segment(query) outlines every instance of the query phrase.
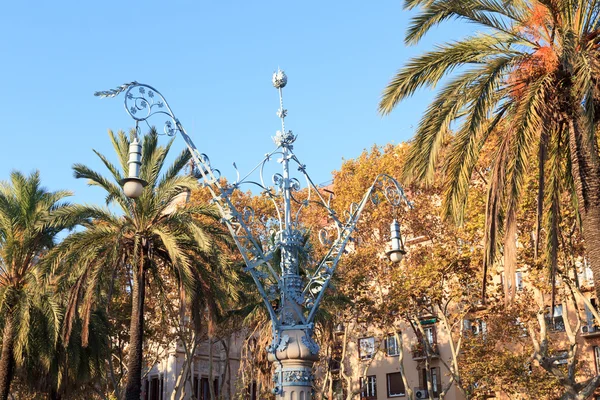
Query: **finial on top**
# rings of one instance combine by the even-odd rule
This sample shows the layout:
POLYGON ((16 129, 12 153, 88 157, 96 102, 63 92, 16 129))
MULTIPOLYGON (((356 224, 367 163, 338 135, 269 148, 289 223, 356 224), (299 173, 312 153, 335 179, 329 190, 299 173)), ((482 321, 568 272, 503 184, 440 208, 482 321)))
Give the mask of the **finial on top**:
POLYGON ((278 68, 277 72, 274 72, 272 79, 273 86, 278 89, 280 89, 286 86, 287 82, 287 77, 285 73, 285 72, 278 68))
POLYGON ((286 131, 285 126, 285 119, 287 115, 287 110, 283 108, 283 97, 282 88, 286 86, 287 82, 287 77, 283 70, 279 69, 274 73, 272 79, 273 86, 278 89, 279 94, 280 106, 277 112, 277 116, 280 118, 281 122, 282 129, 277 131, 276 135, 273 139, 275 143, 278 147, 281 146, 288 148, 292 148, 291 144, 295 141, 296 137, 290 130, 286 131))

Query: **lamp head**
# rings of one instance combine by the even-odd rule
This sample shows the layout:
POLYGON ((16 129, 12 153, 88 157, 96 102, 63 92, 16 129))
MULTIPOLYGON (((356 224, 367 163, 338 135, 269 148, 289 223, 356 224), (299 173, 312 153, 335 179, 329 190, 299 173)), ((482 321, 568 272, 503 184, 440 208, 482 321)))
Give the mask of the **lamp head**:
POLYGON ((141 179, 133 177, 129 177, 121 180, 120 182, 123 187, 123 191, 128 198, 135 199, 141 196, 144 187, 147 186, 147 182, 141 179))
POLYGON ((407 251, 403 250, 391 250, 386 253, 391 262, 396 263, 400 263, 407 251))
POLYGON ((390 250, 386 252, 390 260, 394 263, 399 263, 403 258, 406 253, 402 241, 400 230, 400 226, 397 220, 394 219, 390 227, 391 233, 390 246, 390 250))
POLYGON ((128 177, 123 179, 119 182, 123 187, 124 192, 127 197, 133 199, 138 198, 142 193, 143 189, 148 183, 142 179, 139 178, 142 158, 142 147, 136 135, 130 144, 129 149, 129 161, 128 159, 129 172, 128 177))

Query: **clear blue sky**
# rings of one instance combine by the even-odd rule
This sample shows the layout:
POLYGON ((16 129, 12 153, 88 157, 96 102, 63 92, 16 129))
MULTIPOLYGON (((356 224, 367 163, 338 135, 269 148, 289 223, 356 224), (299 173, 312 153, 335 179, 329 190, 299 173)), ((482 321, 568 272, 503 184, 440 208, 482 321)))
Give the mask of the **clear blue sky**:
MULTIPOLYGON (((462 36, 472 28, 454 23, 433 33, 417 47, 405 47, 403 38, 410 15, 402 9, 402 0, 358 1, 210 1, 11 1, 3 3, 0 18, 1 89, 0 106, 2 137, 0 164, 0 179, 5 180, 12 169, 28 172, 39 168, 44 184, 51 189, 70 189, 76 192, 73 202, 103 202, 102 192, 72 177, 71 165, 79 161, 101 170, 92 148, 114 158, 106 130, 130 129, 132 122, 122 107, 123 98, 97 99, 92 93, 135 80, 154 86, 161 91, 198 146, 227 177, 235 177, 231 164, 234 160, 242 172, 249 170, 273 146, 271 138, 279 127, 277 91, 271 86, 271 74, 279 66, 286 71, 289 81, 285 91, 285 106, 289 111, 287 126, 298 135, 295 151, 317 183, 329 180, 331 171, 339 168, 343 160, 358 156, 365 147, 408 140, 432 94, 426 90, 400 106, 391 116, 383 118, 376 113, 380 92, 397 69, 410 57, 431 47, 434 43, 462 36)), ((175 149, 183 149, 183 142, 177 138, 175 149)))

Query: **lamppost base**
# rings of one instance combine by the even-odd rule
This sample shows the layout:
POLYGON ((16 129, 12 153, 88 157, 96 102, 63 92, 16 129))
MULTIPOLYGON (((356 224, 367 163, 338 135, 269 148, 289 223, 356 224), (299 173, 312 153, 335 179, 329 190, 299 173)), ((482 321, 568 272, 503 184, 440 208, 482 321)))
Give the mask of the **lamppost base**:
POLYGON ((267 359, 275 365, 275 372, 274 377, 277 400, 309 400, 312 398, 313 370, 313 365, 318 359, 315 349, 307 346, 312 340, 305 339, 306 333, 302 330, 285 330, 282 334, 281 344, 279 345, 275 354, 270 353, 267 359))
POLYGON ((312 387, 313 377, 312 372, 314 361, 290 360, 282 361, 282 366, 276 369, 275 375, 276 379, 283 379, 283 384, 277 387, 281 392, 277 394, 277 400, 308 400, 312 399, 312 387))

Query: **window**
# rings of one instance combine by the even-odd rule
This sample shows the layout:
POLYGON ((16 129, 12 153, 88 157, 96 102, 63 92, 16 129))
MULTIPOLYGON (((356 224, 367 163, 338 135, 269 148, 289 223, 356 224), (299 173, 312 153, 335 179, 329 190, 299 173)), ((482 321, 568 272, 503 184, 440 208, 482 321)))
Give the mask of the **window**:
POLYGON ((480 319, 476 319, 475 321, 472 321, 471 326, 471 331, 473 335, 477 335, 481 334, 485 336, 487 332, 487 327, 486 322, 480 319))
POLYGON ((345 393, 343 389, 342 381, 339 379, 334 379, 333 382, 333 399, 331 400, 343 400, 346 398, 345 393))
POLYGON ((563 317, 563 313, 562 304, 558 305, 555 305, 553 312, 551 317, 549 312, 545 315, 547 325, 551 330, 558 331, 565 331, 565 329, 563 317))
POLYGON ((430 372, 431 374, 431 378, 432 386, 434 394, 434 397, 437 397, 438 394, 440 390, 439 391, 438 387, 441 387, 441 382, 439 382, 439 368, 437 367, 433 367, 435 368, 431 368, 430 372))
POLYGON ((387 396, 388 398, 401 396, 405 396, 405 388, 404 383, 402 379, 402 375, 399 371, 398 373, 391 373, 386 375, 387 379, 387 396))
POLYGON ((366 376, 366 379, 360 378, 361 392, 361 399, 377 399, 376 384, 376 375, 366 376))
MULTIPOLYGON (((194 399, 201 400, 210 400, 210 392, 209 381, 208 377, 202 377, 199 379, 196 375, 194 378, 193 390, 194 394, 194 399)), ((216 397, 218 397, 218 379, 213 380, 213 387, 216 397)))
POLYGON ((435 326, 433 325, 429 325, 431 326, 424 326, 423 328, 425 333, 425 337, 430 345, 432 345, 436 344, 435 326))
POLYGON ((515 325, 516 325, 520 327, 522 332, 520 336, 523 337, 529 336, 528 335, 528 331, 526 326, 525 323, 522 322, 518 316, 515 321, 515 325))
POLYGON ((163 377, 153 376, 155 377, 149 378, 146 382, 146 394, 145 398, 148 400, 163 400, 162 394, 163 388, 163 377))
POLYGON ((594 346, 594 355, 595 363, 597 374, 600 374, 600 347, 598 346, 594 346))
MULTIPOLYGON (((584 333, 598 332, 600 329, 596 323, 594 316, 591 311, 588 307, 587 305, 584 305, 586 317, 586 325, 582 327, 582 332, 584 333)), ((596 303, 596 299, 592 298, 590 301, 593 307, 597 309, 596 303)))
POLYGON ((425 368, 421 369, 419 375, 419 379, 421 387, 426 390, 428 389, 428 379, 430 381, 434 397, 438 397, 441 391, 440 368, 438 367, 434 367, 429 369, 429 374, 425 368))
MULTIPOLYGON (((516 291, 522 291, 523 289, 523 273, 520 271, 516 271, 514 280, 516 291)), ((500 276, 501 285, 504 287, 505 285, 505 276, 503 271, 500 276)), ((506 282, 507 285, 508 283, 508 289, 512 288, 512 283, 510 282, 506 282)))
POLYGON ((371 359, 373 356, 375 352, 375 342, 374 337, 366 337, 368 338, 363 338, 359 339, 359 356, 361 360, 371 359))
POLYGON ((552 363, 555 365, 563 365, 568 363, 568 351, 563 350, 555 353, 553 356, 558 358, 552 363))
POLYGON ((584 275, 586 280, 590 285, 593 284, 593 272, 591 268, 586 264, 586 266, 584 270, 584 275))
POLYGON ((515 273, 515 283, 516 291, 522 291, 523 289, 523 275, 521 271, 519 271, 515 273))
MULTIPOLYGON (((386 337, 385 343, 386 353, 389 356, 398 356, 400 351, 398 342, 396 336, 393 334, 391 334, 386 337)), ((402 333, 398 333, 399 336, 402 333)))

